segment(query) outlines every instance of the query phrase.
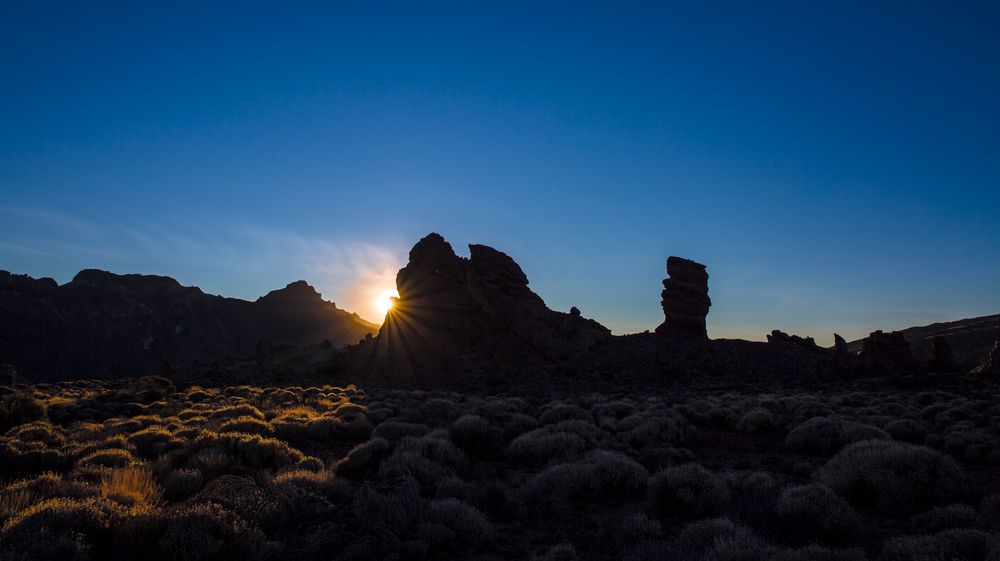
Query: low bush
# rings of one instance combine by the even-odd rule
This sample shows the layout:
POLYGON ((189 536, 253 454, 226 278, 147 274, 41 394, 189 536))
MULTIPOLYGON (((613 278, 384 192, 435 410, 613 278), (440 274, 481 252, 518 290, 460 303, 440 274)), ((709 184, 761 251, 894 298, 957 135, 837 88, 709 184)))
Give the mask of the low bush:
POLYGON ((527 480, 521 488, 520 495, 527 503, 547 503, 571 500, 587 501, 609 496, 624 498, 639 495, 646 486, 649 474, 646 469, 623 454, 606 451, 596 451, 588 455, 585 459, 572 463, 551 466, 527 480))
POLYGON ((883 545, 881 560, 886 561, 985 561, 997 544, 996 536, 980 530, 962 529, 953 529, 929 535, 900 537, 887 540, 883 545))
POLYGON ((452 530, 459 540, 471 546, 477 546, 495 538, 495 529, 482 513, 472 506, 460 500, 452 498, 432 500, 428 505, 426 511, 426 518, 432 523, 440 524, 452 530))
POLYGON ((703 516, 720 513, 730 498, 729 489, 723 479, 698 464, 687 464, 667 468, 655 474, 649 481, 649 499, 654 509, 661 514, 677 514, 703 516))
POLYGON ((826 486, 815 484, 786 488, 777 502, 776 510, 782 529, 790 539, 803 543, 818 541, 827 544, 843 544, 849 542, 859 529, 858 516, 852 507, 832 490, 826 486))
POLYGON ((812 454, 827 456, 839 450, 848 444, 859 441, 875 439, 890 440, 891 436, 877 427, 830 417, 815 417, 808 420, 791 430, 786 438, 786 443, 790 446, 799 451, 812 454))
POLYGON ((164 529, 156 544, 158 552, 164 561, 225 561, 233 559, 255 560, 262 559, 265 546, 265 538, 261 532, 233 513, 216 504, 202 503, 182 506, 170 512, 164 529))
POLYGON ((12 427, 33 421, 45 419, 46 415, 45 407, 29 394, 24 392, 15 392, 3 396, 0 400, 0 432, 5 432, 12 427))
POLYGON ((910 520, 910 528, 913 533, 920 534, 929 534, 949 529, 966 528, 975 528, 980 526, 979 515, 973 507, 963 504, 955 504, 936 508, 915 516, 910 520))
POLYGON ((965 476, 959 465, 946 455, 926 447, 890 441, 872 440, 851 444, 830 460, 818 471, 817 479, 857 506, 876 508, 885 514, 901 515, 962 499, 968 492, 965 476))
POLYGON ((364 478, 366 474, 376 470, 380 462, 387 456, 391 446, 387 439, 374 436, 372 439, 351 449, 346 456, 335 463, 333 470, 337 476, 358 479, 364 478))

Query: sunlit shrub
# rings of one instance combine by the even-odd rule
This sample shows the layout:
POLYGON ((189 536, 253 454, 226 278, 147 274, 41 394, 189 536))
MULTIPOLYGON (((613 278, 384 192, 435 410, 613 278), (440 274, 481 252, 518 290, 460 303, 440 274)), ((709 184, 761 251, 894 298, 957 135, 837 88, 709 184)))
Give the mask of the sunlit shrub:
POLYGON ((193 444, 195 450, 222 449, 226 454, 234 457, 239 465, 251 468, 265 468, 274 469, 295 463, 301 460, 304 456, 301 452, 289 446, 284 442, 276 439, 240 433, 221 433, 200 435, 193 444))
POLYGON ((119 448, 111 448, 96 451, 83 457, 79 460, 78 464, 83 466, 94 465, 112 468, 122 468, 141 463, 130 451, 119 448))
POLYGON ((162 491, 153 476, 152 472, 149 468, 140 466, 117 468, 110 470, 102 480, 100 486, 100 494, 105 497, 127 506, 140 505, 154 505, 159 502, 162 491))
POLYGON ((7 520, 0 531, 0 542, 17 553, 23 559, 44 559, 43 555, 51 555, 53 545, 45 542, 59 536, 73 536, 72 540, 67 542, 60 540, 58 544, 72 559, 87 551, 95 558, 102 559, 110 557, 112 542, 111 525, 126 516, 126 511, 114 502, 95 497, 82 500, 55 498, 36 503, 7 520))
POLYGON ((965 476, 960 467, 948 456, 929 448, 892 441, 872 440, 850 445, 825 464, 818 473, 818 480, 827 485, 856 505, 874 507, 887 514, 903 514, 961 499, 967 492, 965 476))
POLYGON ((252 417, 261 420, 266 420, 265 415, 257 408, 248 404, 223 407, 209 413, 207 417, 211 419, 236 419, 242 417, 252 417))
POLYGON ((154 458, 172 449, 178 448, 182 445, 180 441, 174 439, 172 434, 168 431, 161 428, 149 427, 133 434, 127 437, 127 444, 135 449, 138 454, 145 458, 154 458))
POLYGON ((266 421, 256 417, 247 415, 241 416, 229 419, 219 426, 219 432, 232 432, 252 434, 268 437, 274 435, 274 428, 266 421))

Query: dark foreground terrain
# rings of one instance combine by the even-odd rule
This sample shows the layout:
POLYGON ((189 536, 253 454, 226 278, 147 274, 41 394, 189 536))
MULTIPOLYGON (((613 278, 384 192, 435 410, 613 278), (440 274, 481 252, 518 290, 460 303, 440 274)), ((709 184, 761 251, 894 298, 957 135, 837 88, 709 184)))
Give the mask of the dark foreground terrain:
POLYGON ((878 384, 826 391, 680 391, 666 395, 590 395, 554 400, 537 394, 484 396, 446 392, 319 387, 174 388, 166 379, 148 378, 129 382, 72 382, 8 388, 0 404, 0 475, 0 558, 25 560, 130 559, 162 560, 237 559, 437 559, 947 560, 1000 560, 1000 406, 996 386, 986 380, 938 385, 946 390, 880 389, 878 384))

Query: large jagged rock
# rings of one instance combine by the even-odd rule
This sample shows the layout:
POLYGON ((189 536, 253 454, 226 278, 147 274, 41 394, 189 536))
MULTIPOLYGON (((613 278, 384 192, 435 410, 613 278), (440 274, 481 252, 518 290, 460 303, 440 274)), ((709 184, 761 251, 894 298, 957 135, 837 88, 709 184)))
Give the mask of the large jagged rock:
POLYGON ((673 336, 707 340, 706 319, 711 303, 708 293, 708 276, 705 265, 686 259, 670 255, 666 264, 668 278, 663 280, 662 303, 665 320, 655 331, 673 336))
POLYGON ((909 375, 921 373, 925 371, 924 365, 916 358, 909 343, 901 333, 897 332, 885 333, 879 330, 872 333, 862 341, 862 349, 859 354, 866 372, 871 375, 909 375))
POLYGON ((938 335, 931 338, 929 349, 928 366, 928 371, 934 373, 944 373, 957 372, 959 368, 950 344, 947 338, 938 335))
POLYGON ((583 353, 597 342, 610 338, 610 331, 596 322, 577 315, 550 310, 541 298, 528 287, 528 280, 521 268, 506 254, 484 245, 470 245, 469 259, 457 256, 448 242, 434 232, 421 240, 411 249, 408 264, 396 274, 398 297, 372 345, 374 359, 368 367, 377 377, 396 382, 435 383, 454 379, 454 375, 481 365, 500 370, 525 364, 557 364, 583 353))
POLYGON ((975 374, 996 376, 1000 375, 1000 340, 996 340, 991 350, 972 371, 975 374))
POLYGON ((227 357, 252 357, 258 342, 302 346, 329 340, 338 346, 355 343, 377 327, 336 307, 302 280, 251 302, 206 294, 196 287, 186 287, 169 277, 145 275, 120 275, 98 270, 83 270, 62 287, 49 278, 37 279, 0 270, 0 362, 12 363, 27 380, 45 380, 136 376, 165 370, 180 371, 227 357))

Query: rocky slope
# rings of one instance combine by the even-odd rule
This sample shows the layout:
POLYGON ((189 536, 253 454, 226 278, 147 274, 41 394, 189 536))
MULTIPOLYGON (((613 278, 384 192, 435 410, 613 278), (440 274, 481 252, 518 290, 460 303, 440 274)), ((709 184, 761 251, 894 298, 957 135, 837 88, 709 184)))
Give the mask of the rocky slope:
MULTIPOLYGON (((996 341, 1000 339, 1000 314, 913 327, 898 331, 909 342, 918 358, 925 361, 929 356, 932 340, 936 337, 941 337, 947 341, 952 350, 954 358, 963 368, 967 369, 975 364, 988 354, 996 341)), ((860 350, 862 341, 858 340, 848 344, 850 350, 855 351, 860 350)))
POLYGON ((61 287, 51 278, 37 279, 0 270, 0 363, 14 364, 21 375, 33 380, 120 377, 165 370, 181 371, 228 356, 252 356, 260 345, 311 345, 327 340, 335 346, 356 343, 378 327, 327 302, 310 286, 301 280, 252 302, 206 294, 196 287, 185 287, 170 277, 143 275, 120 275, 98 270, 85 270, 61 287))

